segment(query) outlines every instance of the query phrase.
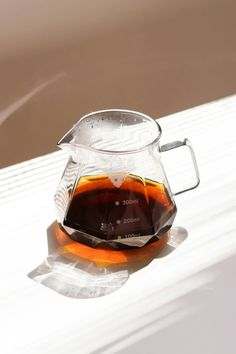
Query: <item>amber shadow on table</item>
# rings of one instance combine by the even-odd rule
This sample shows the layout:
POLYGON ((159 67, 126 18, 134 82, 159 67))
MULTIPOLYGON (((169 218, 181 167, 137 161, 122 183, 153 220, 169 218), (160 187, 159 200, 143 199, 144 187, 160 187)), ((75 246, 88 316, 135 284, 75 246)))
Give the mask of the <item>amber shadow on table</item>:
POLYGON ((103 296, 113 292, 122 287, 127 281, 131 274, 148 265, 153 259, 166 257, 172 253, 187 237, 187 230, 182 227, 174 227, 159 240, 141 248, 118 251, 105 247, 97 249, 74 241, 62 230, 56 221, 47 228, 48 254, 46 259, 35 269, 28 274, 29 278, 65 296, 73 298, 93 298, 103 296))

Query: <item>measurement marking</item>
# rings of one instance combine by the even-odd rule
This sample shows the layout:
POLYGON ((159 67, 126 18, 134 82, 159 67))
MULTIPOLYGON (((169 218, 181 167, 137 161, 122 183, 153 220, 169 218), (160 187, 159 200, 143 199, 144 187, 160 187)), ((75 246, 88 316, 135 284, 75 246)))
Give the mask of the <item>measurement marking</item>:
POLYGON ((132 234, 127 234, 122 237, 124 238, 129 238, 133 237, 140 236, 140 233, 130 233, 132 234))
POLYGON ((117 206, 119 206, 120 202, 119 204, 119 201, 116 201, 115 204, 117 206))
POLYGON ((139 202, 139 200, 137 199, 131 200, 133 199, 126 199, 128 200, 123 200, 122 203, 123 205, 127 205, 138 204, 139 202))
POLYGON ((123 222, 124 222, 124 224, 130 223, 134 223, 140 221, 140 218, 138 217, 134 218, 125 218, 123 222))
POLYGON ((118 219, 117 221, 116 219, 116 223, 119 224, 122 222, 118 219))

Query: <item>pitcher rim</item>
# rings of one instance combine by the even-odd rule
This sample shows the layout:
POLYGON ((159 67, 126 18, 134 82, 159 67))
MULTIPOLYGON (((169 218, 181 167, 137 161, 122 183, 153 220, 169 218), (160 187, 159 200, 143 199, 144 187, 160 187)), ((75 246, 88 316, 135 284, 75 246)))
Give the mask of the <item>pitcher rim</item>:
POLYGON ((162 130, 161 127, 157 121, 157 120, 145 114, 138 111, 129 110, 125 109, 106 109, 104 110, 94 111, 85 115, 81 117, 77 123, 58 141, 57 145, 61 148, 66 145, 75 146, 73 147, 88 149, 88 150, 100 153, 109 154, 129 154, 138 152, 143 151, 149 147, 158 143, 160 139, 162 134, 162 130), (150 142, 140 147, 134 149, 122 150, 111 150, 96 148, 88 145, 70 142, 63 142, 67 136, 74 129, 78 123, 82 121, 82 120, 94 115, 102 113, 106 113, 109 112, 120 112, 134 114, 141 116, 150 121, 154 123, 158 130, 156 138, 150 142))

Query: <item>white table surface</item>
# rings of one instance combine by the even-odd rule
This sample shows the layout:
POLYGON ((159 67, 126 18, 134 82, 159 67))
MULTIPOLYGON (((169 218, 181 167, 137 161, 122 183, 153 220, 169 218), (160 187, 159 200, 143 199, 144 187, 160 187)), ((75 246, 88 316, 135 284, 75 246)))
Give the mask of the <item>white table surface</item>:
POLYGON ((174 252, 160 259, 155 259, 147 266, 131 275, 125 285, 118 290, 106 296, 90 299, 75 299, 63 296, 52 290, 33 281, 26 275, 39 265, 48 254, 46 229, 55 219, 53 196, 67 158, 66 154, 60 151, 1 170, 0 178, 1 207, 0 308, 0 353, 31 354, 125 353, 134 354, 153 353, 210 354, 235 353, 236 299, 235 271, 236 265, 236 95, 160 119, 163 132, 162 142, 188 137, 192 142, 197 158, 201 176, 201 185, 196 189, 175 198, 179 210, 174 224, 183 227, 188 231, 188 237, 174 252))

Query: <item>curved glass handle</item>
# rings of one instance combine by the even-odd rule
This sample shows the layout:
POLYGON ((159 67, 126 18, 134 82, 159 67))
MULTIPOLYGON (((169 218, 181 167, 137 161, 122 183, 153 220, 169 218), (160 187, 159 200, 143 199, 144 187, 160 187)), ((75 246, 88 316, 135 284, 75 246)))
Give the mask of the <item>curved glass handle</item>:
POLYGON ((190 141, 187 139, 182 140, 184 141, 176 141, 165 144, 160 147, 161 152, 166 152, 170 150, 178 148, 184 146, 188 147, 190 152, 191 157, 193 164, 194 169, 196 178, 196 182, 193 185, 172 194, 177 195, 193 189, 197 187, 198 186, 200 182, 199 171, 197 164, 196 158, 192 147, 190 141))

